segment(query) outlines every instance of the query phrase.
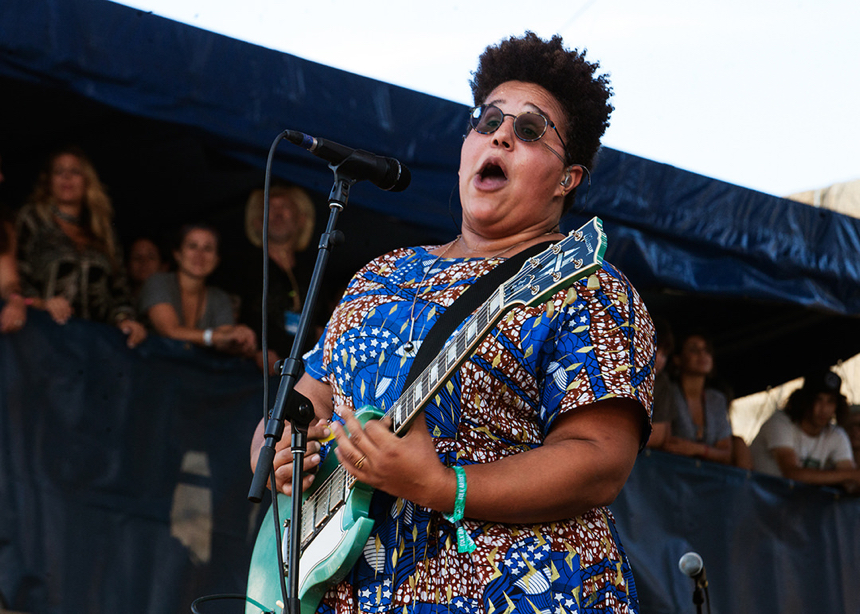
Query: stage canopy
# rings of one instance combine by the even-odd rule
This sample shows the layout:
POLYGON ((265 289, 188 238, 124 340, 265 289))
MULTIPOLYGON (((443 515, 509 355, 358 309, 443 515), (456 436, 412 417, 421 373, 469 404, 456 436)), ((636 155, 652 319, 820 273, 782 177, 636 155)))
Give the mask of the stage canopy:
MULTIPOLYGON (((397 158, 412 170, 412 184, 405 193, 388 194, 365 182, 355 185, 341 222, 348 241, 334 256, 336 270, 345 275, 382 250, 407 243, 448 240, 458 231, 457 166, 466 110, 464 106, 225 37, 102 0, 5 0, 0 7, 0 148, 7 180, 0 198, 16 207, 26 198, 47 150, 71 142, 89 151, 115 202, 119 235, 127 241, 139 233, 151 234, 184 222, 206 220, 223 228, 225 248, 242 239, 242 207, 250 189, 262 185, 265 158, 274 137, 288 128, 397 158)), ((564 222, 569 229, 594 214, 604 219, 610 245, 606 258, 619 266, 642 292, 651 312, 667 319, 676 330, 699 327, 713 334, 721 373, 740 395, 800 376, 810 365, 833 364, 860 351, 860 220, 742 188, 611 149, 602 150, 589 191, 580 190, 577 214, 564 222)), ((325 164, 292 144, 280 145, 275 165, 275 175, 310 189, 319 206, 317 228, 323 227, 332 174, 325 164)))

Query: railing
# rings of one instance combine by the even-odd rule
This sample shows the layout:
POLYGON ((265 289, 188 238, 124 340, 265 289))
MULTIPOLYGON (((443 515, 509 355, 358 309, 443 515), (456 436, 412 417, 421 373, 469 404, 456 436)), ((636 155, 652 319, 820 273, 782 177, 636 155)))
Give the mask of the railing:
MULTIPOLYGON (((188 612, 192 599, 214 593, 242 593, 261 510, 247 501, 250 438, 262 411, 262 379, 252 363, 156 337, 129 351, 118 329, 78 320, 58 327, 43 312, 31 311, 26 327, 15 335, 0 335, 0 593, 7 607, 28 612, 188 612)), ((631 559, 644 613, 694 612, 691 580, 678 571, 678 560, 686 551, 698 551, 706 564, 713 613, 766 612, 859 612, 860 596, 855 574, 860 567, 860 499, 841 497, 839 493, 661 453, 644 452, 613 508, 622 541, 631 559)))

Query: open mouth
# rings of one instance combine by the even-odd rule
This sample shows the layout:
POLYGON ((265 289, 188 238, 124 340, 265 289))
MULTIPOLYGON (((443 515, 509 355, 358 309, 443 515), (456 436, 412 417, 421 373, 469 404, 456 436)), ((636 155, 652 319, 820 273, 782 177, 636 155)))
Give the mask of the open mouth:
POLYGON ((503 180, 507 179, 504 169, 498 164, 492 161, 487 161, 477 174, 482 181, 495 180, 503 180))

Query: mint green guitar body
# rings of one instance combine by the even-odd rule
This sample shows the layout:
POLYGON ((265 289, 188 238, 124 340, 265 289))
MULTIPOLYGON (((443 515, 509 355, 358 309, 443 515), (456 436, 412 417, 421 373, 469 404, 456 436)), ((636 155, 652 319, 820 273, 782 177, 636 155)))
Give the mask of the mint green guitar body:
MULTIPOLYGON (((368 515, 373 489, 359 482, 344 483, 347 495, 343 504, 327 517, 327 523, 316 532, 314 526, 315 500, 329 500, 330 495, 340 492, 338 475, 348 475, 340 465, 333 451, 335 443, 321 466, 313 484, 303 495, 303 522, 299 577, 299 596, 301 603, 301 614, 314 614, 326 590, 344 578, 361 555, 374 524, 368 515), (331 489, 334 493, 327 493, 325 489, 331 489)), ((284 610, 278 561, 278 548, 282 548, 284 563, 288 566, 288 531, 282 524, 290 518, 292 509, 291 497, 278 493, 278 512, 282 522, 279 539, 275 540, 273 534, 273 511, 270 507, 263 521, 255 543, 248 575, 246 614, 259 614, 260 610, 250 600, 260 603, 269 611, 278 612, 284 610)), ((356 413, 357 417, 364 425, 368 420, 380 418, 383 414, 374 408, 367 407, 356 413)))

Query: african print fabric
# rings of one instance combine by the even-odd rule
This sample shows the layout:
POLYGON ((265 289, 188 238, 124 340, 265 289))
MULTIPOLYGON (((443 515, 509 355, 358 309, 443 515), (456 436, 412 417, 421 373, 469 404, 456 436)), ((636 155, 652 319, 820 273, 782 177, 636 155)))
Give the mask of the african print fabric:
MULTIPOLYGON (((455 528, 438 513, 376 490, 369 515, 377 522, 358 562, 344 580, 329 590, 318 609, 323 614, 398 612, 403 614, 546 613, 639 612, 632 574, 608 509, 595 509, 568 521, 530 525, 490 523, 466 518, 463 523, 478 547, 471 554, 458 552, 455 528)), ((478 346, 474 354, 426 408, 427 422, 441 460, 449 466, 491 462, 539 446, 559 416, 579 406, 614 397, 634 398, 650 414, 652 390, 653 325, 637 293, 621 273, 608 265, 575 284, 573 293, 563 289, 542 305, 511 310, 478 346)), ((398 250, 375 260, 355 275, 318 345, 305 358, 307 373, 332 385, 335 407, 344 404, 358 408, 369 404, 386 411, 396 401, 413 358, 404 348, 410 339, 422 339, 443 310, 476 279, 500 262, 475 259, 438 259, 424 248, 398 250)))

